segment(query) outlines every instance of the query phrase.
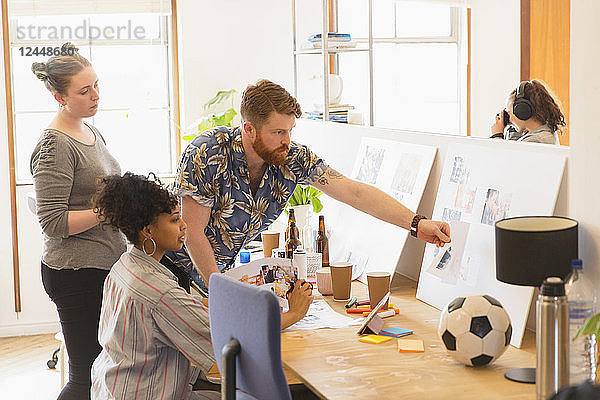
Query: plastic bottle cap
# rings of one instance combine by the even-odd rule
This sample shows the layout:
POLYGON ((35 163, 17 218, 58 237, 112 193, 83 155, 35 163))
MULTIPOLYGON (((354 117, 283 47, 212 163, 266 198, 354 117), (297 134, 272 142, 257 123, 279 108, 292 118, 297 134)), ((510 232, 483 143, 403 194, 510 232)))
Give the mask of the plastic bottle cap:
POLYGON ((242 251, 241 253, 240 251, 240 262, 243 263, 249 263, 250 261, 250 252, 246 251, 242 251))

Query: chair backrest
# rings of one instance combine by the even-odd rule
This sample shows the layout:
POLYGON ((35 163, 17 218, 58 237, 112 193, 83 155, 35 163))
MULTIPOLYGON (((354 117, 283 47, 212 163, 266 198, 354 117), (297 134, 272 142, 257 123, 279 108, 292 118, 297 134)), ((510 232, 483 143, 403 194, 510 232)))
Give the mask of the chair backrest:
POLYGON ((281 356, 281 320, 279 302, 271 291, 263 289, 243 283, 219 273, 215 273, 210 276, 209 293, 209 313, 212 342, 217 364, 223 377, 222 353, 223 347, 233 339, 237 339, 241 346, 241 352, 237 355, 236 370, 237 388, 261 400, 291 400, 291 395, 282 365, 281 356))

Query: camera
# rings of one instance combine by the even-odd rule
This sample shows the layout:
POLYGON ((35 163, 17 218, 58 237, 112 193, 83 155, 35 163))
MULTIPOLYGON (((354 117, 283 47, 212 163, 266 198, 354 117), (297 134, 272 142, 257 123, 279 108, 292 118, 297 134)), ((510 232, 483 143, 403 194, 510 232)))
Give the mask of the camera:
POLYGON ((502 113, 503 126, 506 127, 509 123, 509 117, 510 119, 508 112, 505 110, 503 110, 502 113))

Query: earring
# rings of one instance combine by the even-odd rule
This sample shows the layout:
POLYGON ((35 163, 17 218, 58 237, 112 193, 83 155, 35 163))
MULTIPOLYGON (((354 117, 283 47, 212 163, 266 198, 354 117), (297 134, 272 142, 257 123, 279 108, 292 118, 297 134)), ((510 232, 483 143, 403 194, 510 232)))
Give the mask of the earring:
POLYGON ((145 237, 142 244, 142 248, 145 254, 149 255, 147 256, 151 256, 155 253, 157 246, 156 248, 156 244, 153 238, 150 238, 151 243, 153 244, 153 251, 150 253, 148 253, 145 249, 145 243, 149 238, 145 237))

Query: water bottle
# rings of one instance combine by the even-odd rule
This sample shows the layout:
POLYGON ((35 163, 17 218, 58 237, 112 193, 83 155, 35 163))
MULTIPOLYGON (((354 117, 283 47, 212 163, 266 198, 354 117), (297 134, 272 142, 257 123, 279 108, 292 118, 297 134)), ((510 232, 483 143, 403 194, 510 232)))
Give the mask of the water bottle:
POLYGON ((536 347, 536 400, 546 400, 561 389, 569 384, 569 308, 562 279, 558 277, 550 277, 544 280, 537 302, 536 347))
POLYGON ((578 385, 591 377, 593 370, 590 348, 593 344, 590 335, 580 335, 575 341, 573 339, 578 331, 588 318, 592 316, 596 307, 596 297, 594 287, 583 271, 582 260, 572 260, 571 265, 572 271, 567 279, 565 287, 569 305, 569 314, 570 372, 570 385, 578 385))

